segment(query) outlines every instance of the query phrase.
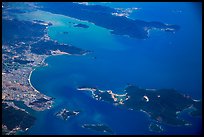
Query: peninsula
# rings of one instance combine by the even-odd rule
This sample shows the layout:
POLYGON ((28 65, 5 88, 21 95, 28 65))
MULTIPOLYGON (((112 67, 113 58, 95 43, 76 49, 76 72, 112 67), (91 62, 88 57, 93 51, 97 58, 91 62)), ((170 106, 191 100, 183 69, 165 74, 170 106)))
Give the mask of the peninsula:
MULTIPOLYGON (((149 36, 149 31, 153 29, 156 29, 167 32, 175 32, 179 30, 181 26, 170 24, 165 24, 161 22, 154 21, 148 22, 141 20, 134 20, 129 18, 125 16, 119 16, 117 15, 121 15, 121 10, 108 7, 99 5, 91 5, 68 2, 51 2, 47 3, 45 2, 37 3, 37 4, 40 8, 39 9, 48 11, 55 14, 59 14, 75 18, 80 20, 87 21, 93 23, 98 26, 103 27, 110 30, 111 34, 122 35, 126 35, 133 38, 142 39, 147 39, 149 36), (58 5, 57 7, 54 5, 58 5), (65 10, 60 10, 63 9, 65 10)), ((130 12, 137 9, 127 9, 125 13, 125 15, 130 12)), ((123 8, 123 10, 122 14, 124 10, 123 8)))

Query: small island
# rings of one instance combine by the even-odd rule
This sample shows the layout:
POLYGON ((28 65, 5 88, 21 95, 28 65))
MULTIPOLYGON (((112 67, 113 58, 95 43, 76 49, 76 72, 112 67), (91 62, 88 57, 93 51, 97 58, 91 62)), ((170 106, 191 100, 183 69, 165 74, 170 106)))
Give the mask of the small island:
POLYGON ((68 32, 66 31, 64 31, 63 34, 68 34, 68 32))
POLYGON ((113 132, 107 125, 103 124, 86 124, 82 125, 82 129, 83 128, 89 129, 94 131, 103 132, 111 134, 113 134, 113 132))
POLYGON ((149 127, 149 131, 156 132, 163 132, 163 128, 159 125, 155 123, 150 123, 149 127))
POLYGON ((79 23, 79 24, 73 26, 76 27, 85 28, 89 28, 89 26, 84 24, 79 23))
POLYGON ((55 115, 59 118, 63 119, 64 120, 68 120, 71 116, 75 116, 79 114, 81 112, 79 111, 73 111, 65 109, 62 109, 62 110, 56 113, 55 115))

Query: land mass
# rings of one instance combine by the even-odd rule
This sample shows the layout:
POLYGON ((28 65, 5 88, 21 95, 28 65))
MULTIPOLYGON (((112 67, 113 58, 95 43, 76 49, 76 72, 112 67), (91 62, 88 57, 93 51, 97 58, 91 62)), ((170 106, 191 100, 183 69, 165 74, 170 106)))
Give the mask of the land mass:
POLYGON ((159 125, 155 123, 150 123, 149 127, 149 131, 156 132, 162 132, 163 130, 163 128, 159 125))
POLYGON ((79 23, 79 24, 73 26, 76 27, 85 28, 89 28, 89 26, 84 24, 79 23))
POLYGON ((149 37, 149 31, 152 29, 158 29, 162 31, 171 32, 175 32, 179 30, 180 26, 176 25, 165 24, 157 21, 148 22, 140 20, 127 18, 126 16, 115 16, 122 13, 121 12, 120 10, 104 6, 98 5, 87 5, 75 3, 67 2, 53 2, 45 3, 41 2, 43 3, 39 3, 35 4, 40 7, 39 9, 51 12, 52 13, 65 15, 71 17, 82 20, 90 22, 95 24, 95 25, 109 29, 112 34, 121 35, 126 35, 133 38, 141 39, 145 39, 149 37))
POLYGON ((125 89, 123 94, 118 94, 114 93, 110 90, 102 90, 94 88, 85 87, 79 88, 77 89, 80 90, 91 91, 92 95, 93 98, 100 101, 104 101, 120 107, 125 108, 131 110, 136 110, 141 111, 147 114, 152 119, 158 122, 175 126, 187 126, 191 125, 189 122, 182 119, 178 117, 179 113, 186 109, 191 109, 191 113, 189 113, 193 116, 201 116, 202 112, 202 106, 201 108, 202 101, 193 100, 190 96, 188 96, 184 95, 173 89, 143 89, 133 85, 128 85, 125 89))
POLYGON ((73 111, 66 109, 62 109, 62 110, 56 113, 55 115, 60 118, 64 120, 68 120, 71 116, 75 116, 79 114, 81 112, 77 111, 73 111))
POLYGON ((81 126, 84 128, 89 129, 94 131, 103 132, 110 134, 113 134, 113 132, 107 125, 103 124, 85 124, 81 126))
POLYGON ((17 132, 15 131, 25 131, 29 129, 34 123, 36 119, 35 117, 34 117, 30 114, 24 110, 19 108, 20 107, 15 106, 13 102, 3 102, 2 105, 2 134, 5 135, 13 135, 17 132))
MULTIPOLYGON (((88 51, 75 47, 72 45, 58 43, 58 42, 51 39, 50 38, 47 33, 48 27, 52 25, 52 23, 39 20, 27 21, 23 21, 17 20, 13 14, 15 11, 19 13, 18 9, 13 10, 9 3, 4 3, 2 15, 2 103, 7 104, 2 106, 2 110, 7 111, 8 115, 12 115, 9 120, 5 115, 3 119, 2 127, 4 127, 5 134, 14 134, 18 131, 24 129, 23 127, 19 128, 12 126, 12 121, 16 126, 21 124, 17 122, 22 122, 21 118, 17 115, 18 112, 27 115, 27 111, 20 112, 21 108, 17 111, 11 107, 16 107, 14 103, 9 103, 12 101, 21 101, 28 107, 34 110, 39 111, 43 111, 51 108, 54 101, 54 99, 41 93, 36 89, 32 85, 30 81, 31 74, 36 67, 45 66, 44 60, 48 57, 54 55, 68 54, 69 55, 84 55, 88 53, 88 51), (14 119, 18 116, 19 120, 14 119), (8 122, 5 121, 8 120, 8 122)), ((30 122, 28 129, 35 122, 30 122)))

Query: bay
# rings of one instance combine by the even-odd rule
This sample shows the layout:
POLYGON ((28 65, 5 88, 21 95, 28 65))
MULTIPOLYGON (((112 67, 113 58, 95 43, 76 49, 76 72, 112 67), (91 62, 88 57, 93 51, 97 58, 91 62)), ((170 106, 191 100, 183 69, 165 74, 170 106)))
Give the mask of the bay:
MULTIPOLYGON (((138 11, 131 14, 131 18, 142 19, 149 21, 161 21, 180 25, 182 29, 174 34, 158 31, 150 31, 150 38, 145 40, 138 40, 122 36, 111 35, 107 29, 96 26, 91 23, 78 20, 64 16, 41 11, 36 11, 19 15, 19 19, 33 20, 34 19, 49 21, 54 25, 48 28, 48 33, 51 38, 60 42, 74 45, 74 46, 92 51, 91 53, 85 56, 72 56, 66 55, 49 57, 45 60, 49 65, 45 67, 38 68, 32 73, 31 82, 36 89, 45 94, 56 98, 56 102, 51 110, 47 110, 38 114, 36 124, 29 130, 30 134, 102 134, 81 128, 80 125, 91 122, 96 123, 100 122, 108 125, 118 134, 155 134, 148 131, 149 118, 144 113, 121 109, 104 102, 99 102, 91 98, 88 93, 75 90, 79 86, 87 86, 98 87, 99 89, 106 90, 110 89, 117 93, 121 93, 127 83, 132 83, 144 88, 174 88, 181 92, 189 95, 196 99, 201 99, 202 92, 201 67, 202 46, 201 45, 201 28, 200 17, 194 15, 195 9, 187 4, 179 4, 183 6, 172 9, 176 4, 172 4, 169 8, 162 8, 166 14, 160 14, 156 16, 159 12, 153 9, 162 7, 162 3, 148 8, 148 4, 134 4, 145 10, 138 11), (78 116, 65 121, 55 118, 54 113, 65 107, 83 110, 78 116), (73 27, 73 23, 82 23, 88 25, 88 29, 73 27), (147 11, 154 11, 151 16, 147 14, 147 11), (190 27, 192 23, 197 27, 190 27), (69 34, 62 34, 66 31, 69 34), (167 14, 169 18, 164 18, 167 14), (192 11, 190 15, 188 11, 192 11)), ((164 126, 166 130, 162 134, 193 134, 198 132, 201 124, 200 119, 194 120, 190 118, 188 119, 196 126, 179 128, 175 127, 164 126)), ((124 8, 133 7, 125 3, 124 8)))

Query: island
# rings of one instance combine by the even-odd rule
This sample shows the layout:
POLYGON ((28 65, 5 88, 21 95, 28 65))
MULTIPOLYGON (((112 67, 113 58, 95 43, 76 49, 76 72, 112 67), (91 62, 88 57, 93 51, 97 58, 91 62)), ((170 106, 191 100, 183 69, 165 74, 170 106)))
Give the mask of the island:
POLYGON ((132 7, 134 8, 116 8, 114 9, 118 12, 113 12, 112 15, 118 16, 122 16, 129 17, 129 16, 134 10, 138 10, 141 8, 132 7))
POLYGON ((164 129, 159 125, 155 123, 150 123, 149 127, 149 131, 156 132, 163 132, 164 129))
POLYGON ((62 109, 62 110, 56 113, 55 116, 58 116, 56 117, 60 118, 64 120, 68 120, 71 116, 75 116, 79 114, 81 112, 79 111, 73 111, 66 109, 62 109))
MULTIPOLYGON (((191 111, 190 115, 195 116, 201 116, 202 114, 202 101, 198 101, 193 99, 189 96, 179 93, 177 90, 173 89, 146 89, 140 88, 137 86, 129 84, 125 89, 123 94, 118 94, 114 93, 110 90, 104 90, 89 88, 88 87, 84 88, 78 88, 78 90, 90 91, 92 93, 92 97, 97 100, 107 102, 117 106, 131 110, 139 111, 143 112, 148 115, 151 119, 156 121, 157 122, 174 126, 187 126, 191 125, 191 123, 180 118, 178 116, 183 110, 190 109, 191 111)), ((150 127, 159 127, 153 125, 150 127)))
POLYGON ((78 23, 80 24, 74 25, 74 27, 85 28, 89 28, 89 26, 84 24, 78 23))
POLYGON ((42 25, 51 26, 54 25, 50 22, 47 22, 39 20, 33 20, 33 23, 36 23, 42 25))
POLYGON ((105 132, 103 133, 113 134, 112 128, 111 130, 107 125, 103 124, 85 124, 81 126, 83 127, 81 128, 84 128, 99 132, 105 132))

